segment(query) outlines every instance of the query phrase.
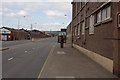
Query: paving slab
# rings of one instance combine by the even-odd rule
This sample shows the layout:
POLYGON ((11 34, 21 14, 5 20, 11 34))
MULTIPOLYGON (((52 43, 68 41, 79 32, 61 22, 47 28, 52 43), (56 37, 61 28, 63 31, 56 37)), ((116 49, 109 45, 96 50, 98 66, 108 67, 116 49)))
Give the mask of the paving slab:
POLYGON ((76 48, 72 48, 71 49, 70 44, 66 43, 64 48, 60 48, 60 44, 56 44, 56 47, 55 45, 54 49, 49 55, 43 68, 43 69, 40 74, 40 78, 118 78, 110 72, 105 69, 101 66, 95 62, 93 61, 82 53, 75 49, 76 48))

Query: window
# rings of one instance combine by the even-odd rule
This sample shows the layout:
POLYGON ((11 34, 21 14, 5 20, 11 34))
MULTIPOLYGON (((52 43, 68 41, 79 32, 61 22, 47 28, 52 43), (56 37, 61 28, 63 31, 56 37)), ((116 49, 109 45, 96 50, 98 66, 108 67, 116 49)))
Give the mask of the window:
POLYGON ((118 27, 120 27, 120 13, 118 16, 118 27))
POLYGON ((110 18, 111 14, 111 10, 110 6, 106 8, 106 12, 107 12, 106 18, 110 18))
POLYGON ((82 35, 86 34, 85 33, 85 22, 83 22, 82 25, 82 35))
POLYGON ((80 25, 78 23, 78 35, 80 35, 80 25))
POLYGON ((77 27, 75 25, 75 37, 77 34, 77 27))
POLYGON ((1 35, 1 40, 7 40, 7 35, 1 35))
POLYGON ((89 34, 94 34, 94 16, 90 16, 89 23, 89 34))
POLYGON ((102 18, 102 22, 103 21, 110 18, 111 16, 111 7, 110 6, 106 8, 101 11, 97 14, 97 23, 101 21, 102 18))
POLYGON ((97 22, 100 22, 101 20, 101 13, 100 11, 97 15, 97 22))
POLYGON ((102 12, 102 21, 106 19, 106 9, 103 9, 102 12))

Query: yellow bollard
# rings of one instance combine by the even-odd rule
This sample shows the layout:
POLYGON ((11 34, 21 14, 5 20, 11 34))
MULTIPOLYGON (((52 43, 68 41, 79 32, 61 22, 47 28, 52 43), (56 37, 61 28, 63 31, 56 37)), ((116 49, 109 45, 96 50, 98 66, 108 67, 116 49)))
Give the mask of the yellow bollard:
POLYGON ((32 42, 34 42, 34 38, 32 38, 32 42))

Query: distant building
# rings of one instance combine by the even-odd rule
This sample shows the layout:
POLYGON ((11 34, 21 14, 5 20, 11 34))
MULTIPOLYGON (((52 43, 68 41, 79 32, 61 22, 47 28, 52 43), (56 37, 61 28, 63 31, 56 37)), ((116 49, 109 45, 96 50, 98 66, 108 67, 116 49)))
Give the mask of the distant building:
POLYGON ((0 40, 11 40, 11 33, 13 33, 9 30, 4 28, 0 28, 0 40))
POLYGON ((2 27, 1 29, 0 27, 0 33, 1 37, 0 35, 0 40, 6 41, 17 40, 22 40, 34 38, 40 38, 49 37, 47 35, 42 32, 38 30, 31 30, 33 31, 29 30, 19 29, 20 30, 6 27, 2 27))
MULTIPOLYGON (((70 27, 72 26, 72 32, 73 46, 79 50, 84 51, 86 55, 101 65, 109 71, 112 72, 117 75, 120 76, 120 2, 75 2, 75 0, 72 3, 72 22, 68 26, 68 30, 71 30, 70 27)), ((71 34, 70 32, 69 34, 71 34)))
POLYGON ((53 37, 58 35, 60 31, 43 31, 50 36, 54 36, 53 37))

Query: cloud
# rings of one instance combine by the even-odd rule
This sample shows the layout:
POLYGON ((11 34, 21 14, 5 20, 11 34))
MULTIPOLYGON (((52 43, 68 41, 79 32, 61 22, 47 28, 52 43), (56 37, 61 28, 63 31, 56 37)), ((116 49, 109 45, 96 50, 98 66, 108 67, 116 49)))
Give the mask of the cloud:
POLYGON ((27 12, 23 10, 20 10, 17 14, 21 16, 26 16, 27 14, 27 12))
POLYGON ((8 8, 3 8, 3 12, 12 12, 12 10, 8 8))
POLYGON ((60 26, 61 24, 57 22, 53 23, 42 24, 44 25, 42 26, 60 26))
MULTIPOLYGON (((23 22, 27 21, 29 21, 24 24, 23 25, 28 25, 32 23, 30 22, 36 22, 41 23, 41 26, 47 30, 53 29, 54 31, 54 29, 58 30, 58 29, 61 25, 60 23, 63 23, 65 21, 69 19, 70 18, 66 18, 66 20, 64 18, 66 17, 64 16, 65 14, 70 15, 72 10, 71 11, 72 5, 68 2, 63 3, 65 2, 3 2, 4 14, 5 15, 10 17, 5 17, 4 19, 4 23, 5 21, 5 20, 10 19, 12 23, 11 22, 11 25, 14 24, 14 22, 12 22, 13 16, 14 18, 18 17, 21 18, 21 22, 25 23, 23 22), (43 19, 44 20, 40 21, 39 17, 43 19), (24 16, 26 16, 25 18, 23 19, 23 15, 24 16), (51 19, 53 20, 47 20, 48 18, 51 19), (23 21, 24 20, 25 19, 27 20, 23 21), (11 17, 12 17, 12 18, 8 18, 11 17), (29 19, 31 18, 32 20, 29 19), (57 19, 60 18, 59 20, 57 19), (57 22, 61 22, 59 23, 57 22), (9 12, 10 11, 12 12, 9 12), (47 24, 44 24, 45 23, 47 24)), ((10 25, 9 23, 8 23, 6 23, 4 24, 10 25)), ((38 29, 40 27, 39 25, 38 29)))
POLYGON ((74 0, 16 0, 18 1, 14 0, 4 0, 4 2, 70 2, 74 0))
POLYGON ((54 9, 58 10, 67 11, 71 11, 72 7, 71 3, 69 2, 3 2, 3 7, 12 8, 16 7, 17 8, 23 8, 23 10, 28 11, 33 11, 44 10, 50 8, 56 10, 54 9))
POLYGON ((5 14, 5 16, 10 17, 16 17, 16 14, 12 12, 8 14, 5 14))
POLYGON ((5 14, 4 12, 4 16, 9 17, 14 17, 14 18, 22 16, 26 16, 27 18, 30 17, 27 13, 27 12, 23 10, 15 11, 8 12, 10 9, 6 9, 8 8, 5 9, 3 10, 7 12, 5 14))
POLYGON ((37 23, 39 24, 35 25, 40 27, 37 27, 37 29, 45 31, 49 31, 49 30, 53 31, 57 30, 56 31, 60 29, 60 26, 63 25, 58 22, 52 22, 54 23, 49 23, 41 24, 37 23))
POLYGON ((2 17, 3 13, 1 11, 0 14, 0 20, 2 17))
POLYGON ((2 12, 0 12, 0 15, 2 15, 2 12))
POLYGON ((46 12, 45 10, 45 14, 50 18, 60 18, 63 17, 61 18, 65 17, 65 15, 64 17, 65 13, 55 10, 56 11, 51 10, 47 10, 46 12))

